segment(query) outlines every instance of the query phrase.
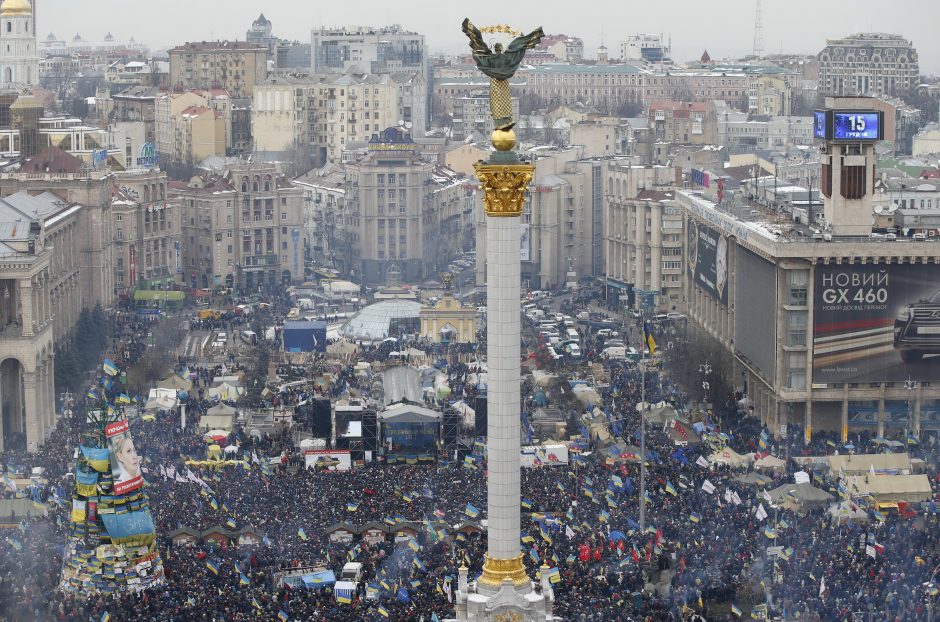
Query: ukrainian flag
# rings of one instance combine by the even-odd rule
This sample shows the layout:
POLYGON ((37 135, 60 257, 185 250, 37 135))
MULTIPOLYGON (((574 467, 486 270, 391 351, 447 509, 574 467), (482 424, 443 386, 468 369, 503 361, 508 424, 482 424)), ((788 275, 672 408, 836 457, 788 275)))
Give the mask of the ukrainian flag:
POLYGON ((479 509, 475 508, 472 504, 468 503, 465 509, 465 514, 471 518, 476 518, 480 513, 479 509))
POLYGON ((106 611, 102 614, 101 618, 101 622, 110 622, 111 618, 110 613, 106 611))
POLYGON ((252 597, 252 603, 251 603, 256 609, 261 610, 262 608, 260 604, 257 600, 256 598, 252 597))
POLYGON ((358 508, 358 504, 354 503, 347 503, 347 508, 346 506, 347 511, 351 512, 355 512, 358 508))
POLYGON ((102 370, 109 376, 117 376, 120 372, 114 362, 110 358, 105 358, 102 365, 102 370))
POLYGON ((644 322, 644 340, 648 348, 649 354, 655 354, 656 348, 656 343, 651 331, 650 330, 648 323, 644 322))
POLYGON ((389 617, 389 613, 384 607, 380 606, 379 606, 377 610, 378 613, 384 617, 387 618, 389 617))
POLYGON ((207 566, 210 571, 217 575, 218 575, 219 570, 217 565, 210 561, 207 561, 207 566))
POLYGON ((245 575, 240 573, 240 585, 249 585, 250 583, 250 579, 245 575))
POLYGON ((339 602, 345 604, 351 604, 351 598, 347 596, 337 596, 336 598, 337 602, 339 602))
POLYGON ((521 507, 527 509, 531 509, 532 507, 532 501, 527 499, 522 499, 521 503, 521 507))
POLYGON ((690 520, 694 523, 699 523, 701 519, 701 515, 693 511, 690 515, 690 520))
POLYGON ((673 484, 671 482, 667 481, 665 488, 665 491, 670 494, 674 496, 677 496, 677 491, 673 484))
POLYGON ((280 610, 277 615, 278 620, 282 622, 287 622, 289 618, 287 614, 282 610, 280 610))
POLYGON ((299 528, 298 531, 298 537, 303 541, 307 541, 308 537, 303 529, 304 528, 299 528))
POLYGON ((739 617, 742 616, 742 612, 736 605, 732 603, 731 607, 731 611, 734 615, 739 617))
POLYGON ((131 399, 127 394, 121 393, 115 399, 115 404, 131 404, 131 399))
POLYGON ((413 551, 416 552, 420 550, 420 545, 412 538, 407 542, 407 546, 413 551))

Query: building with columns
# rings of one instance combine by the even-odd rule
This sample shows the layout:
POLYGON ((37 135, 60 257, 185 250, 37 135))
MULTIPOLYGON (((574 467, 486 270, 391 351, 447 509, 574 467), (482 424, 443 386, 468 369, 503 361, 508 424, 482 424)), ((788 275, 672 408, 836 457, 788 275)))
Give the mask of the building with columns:
POLYGON ((29 0, 4 0, 0 6, 0 89, 38 84, 39 76, 39 62, 33 10, 29 0))
POLYGON ((23 191, 0 199, 0 409, 0 450, 24 448, 34 451, 43 443, 55 426, 54 363, 54 344, 56 339, 64 337, 77 319, 81 309, 80 285, 77 249, 80 232, 78 221, 82 206, 70 203, 50 191, 32 196, 23 191))

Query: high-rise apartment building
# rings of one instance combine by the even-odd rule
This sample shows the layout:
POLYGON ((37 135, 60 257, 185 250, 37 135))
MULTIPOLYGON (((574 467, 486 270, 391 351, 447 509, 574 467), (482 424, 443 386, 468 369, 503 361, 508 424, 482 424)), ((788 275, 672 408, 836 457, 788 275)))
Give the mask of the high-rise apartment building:
POLYGON ((420 74, 422 105, 416 107, 407 115, 413 117, 399 119, 413 124, 414 131, 423 132, 427 127, 427 96, 426 87, 429 77, 424 35, 403 30, 398 24, 380 29, 362 26, 332 29, 314 29, 311 34, 311 69, 313 74, 342 73, 362 74, 415 73, 420 74))
POLYGON ((233 98, 250 97, 256 85, 263 83, 267 76, 267 61, 268 49, 261 45, 237 41, 218 41, 214 42, 189 42, 169 50, 170 65, 169 84, 170 88, 175 90, 194 89, 226 89, 233 98))
POLYGON ((819 93, 825 95, 872 95, 893 96, 902 95, 919 85, 920 75, 917 52, 912 43, 899 35, 884 33, 858 33, 844 38, 827 40, 826 47, 818 54, 819 66, 819 93))

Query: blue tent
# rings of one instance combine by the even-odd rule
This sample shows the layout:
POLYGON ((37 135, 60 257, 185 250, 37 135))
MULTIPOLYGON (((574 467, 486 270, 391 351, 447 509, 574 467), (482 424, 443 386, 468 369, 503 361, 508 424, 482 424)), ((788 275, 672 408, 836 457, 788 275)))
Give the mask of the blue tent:
POLYGON ((336 583, 336 578, 334 572, 331 570, 324 571, 303 575, 301 578, 305 587, 310 588, 321 588, 331 586, 336 583))

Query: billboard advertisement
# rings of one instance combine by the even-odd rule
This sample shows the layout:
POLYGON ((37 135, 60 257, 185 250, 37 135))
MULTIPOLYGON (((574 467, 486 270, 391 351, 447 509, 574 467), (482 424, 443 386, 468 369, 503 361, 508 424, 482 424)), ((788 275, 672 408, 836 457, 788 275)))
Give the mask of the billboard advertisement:
POLYGON ((304 451, 305 464, 305 468, 310 469, 320 469, 346 471, 351 469, 352 464, 350 451, 346 450, 319 450, 309 449, 304 451))
POLYGON ((696 222, 691 216, 687 221, 688 249, 687 247, 689 277, 692 283, 707 291, 713 297, 727 306, 728 298, 728 248, 727 239, 714 229, 706 225, 696 222))
POLYGON ((816 266, 814 299, 813 384, 866 382, 902 382, 909 377, 918 382, 940 380, 940 269, 935 265, 914 264, 910 265, 840 265, 816 266))
POLYGON ((777 278, 775 265, 742 247, 737 247, 734 254, 735 278, 737 283, 742 285, 735 288, 734 297, 735 314, 734 319, 735 334, 734 347, 742 355, 746 357, 752 368, 757 368, 768 378, 773 378, 776 371, 776 325, 767 318, 776 317, 777 307, 777 278))
POLYGON ((131 437, 127 420, 125 419, 106 425, 105 434, 109 444, 111 469, 114 485, 114 496, 124 495, 140 488, 144 482, 141 471, 141 462, 131 437))

